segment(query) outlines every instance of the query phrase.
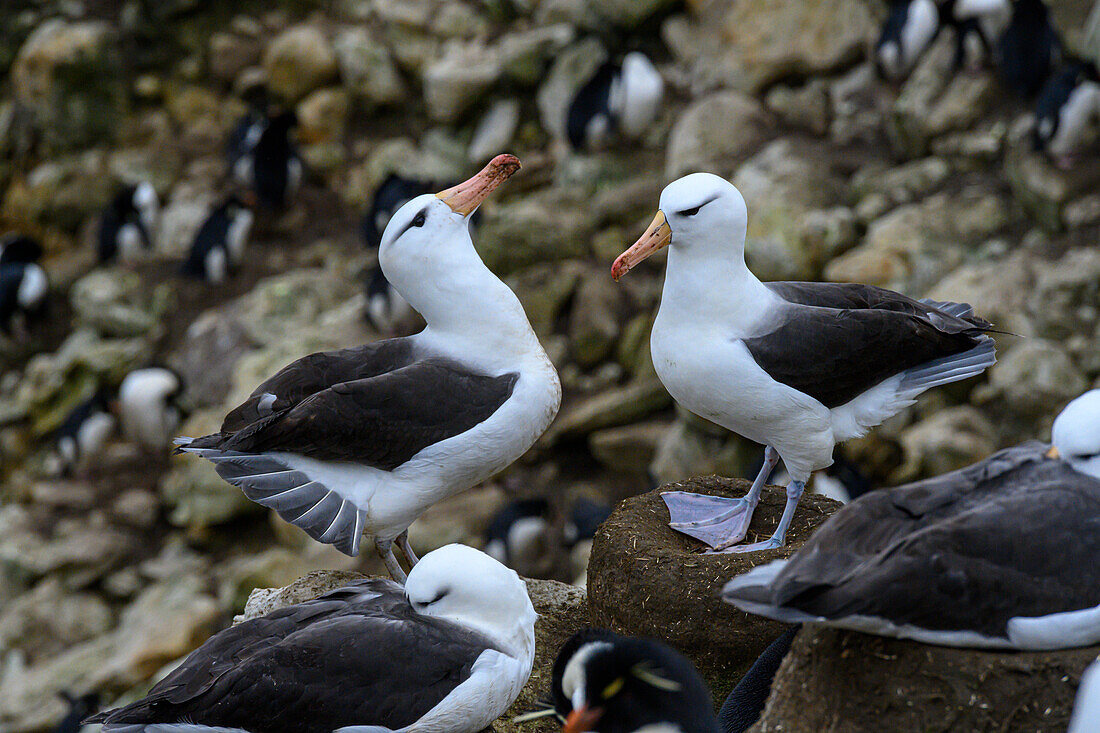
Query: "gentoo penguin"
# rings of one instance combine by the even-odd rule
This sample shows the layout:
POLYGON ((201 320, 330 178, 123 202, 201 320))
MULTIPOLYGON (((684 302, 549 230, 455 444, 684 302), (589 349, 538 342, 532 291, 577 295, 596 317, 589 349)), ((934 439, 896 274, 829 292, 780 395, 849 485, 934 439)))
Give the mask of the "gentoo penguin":
POLYGON ((407 541, 407 527, 434 502, 477 485, 520 457, 548 427, 560 405, 561 385, 515 294, 482 263, 470 238, 466 222, 483 200, 520 167, 515 156, 499 155, 470 180, 434 195, 413 198, 392 217, 383 236, 378 258, 388 278, 425 319, 427 327, 416 335, 310 355, 294 362, 257 387, 249 399, 229 413, 217 434, 177 440, 181 449, 213 461, 219 474, 255 501, 271 508, 319 541, 333 544, 348 555, 358 555, 361 534, 368 533, 395 580, 405 576, 391 549, 394 540, 412 565, 416 559, 407 541))
POLYGON ((0 240, 0 266, 12 263, 37 263, 43 255, 43 248, 39 241, 31 237, 15 232, 4 235, 0 240))
POLYGON ((1071 63, 1052 76, 1044 86, 1037 100, 1033 132, 1035 148, 1049 154, 1060 167, 1067 168, 1071 166, 1075 156, 1084 146, 1090 132, 1096 133, 1096 122, 1100 120, 1100 72, 1095 64, 1085 61, 1077 61, 1071 63))
POLYGON ((1024 99, 1031 99, 1040 92, 1044 84, 1061 61, 1064 46, 1052 23, 1049 9, 1044 0, 1012 0, 1011 20, 995 44, 995 61, 998 75, 1003 85, 1015 95, 1024 99))
POLYGON ((534 655, 536 615, 522 578, 486 555, 463 545, 448 545, 426 555, 410 572, 405 587, 380 577, 358 581, 314 599, 265 614, 214 634, 138 702, 97 715, 88 722, 104 723, 103 731, 236 731, 256 733, 372 733, 429 731, 474 733, 490 726, 515 700, 530 675, 534 655))
POLYGON ((785 282, 762 283, 745 265, 746 204, 738 190, 726 180, 708 173, 695 173, 668 184, 661 195, 659 212, 644 235, 614 261, 611 274, 616 280, 657 250, 668 246, 669 252, 661 302, 651 333, 651 350, 656 373, 675 400, 691 412, 766 446, 764 464, 746 497, 734 500, 673 491, 662 494, 670 512, 670 526, 721 550, 739 552, 782 547, 797 503, 813 471, 830 466, 835 444, 863 434, 906 407, 929 388, 977 375, 996 361, 990 323, 973 315, 969 305, 920 301, 880 288, 857 284, 785 282), (787 503, 775 533, 766 541, 729 549, 744 538, 765 479, 781 457, 791 480, 787 487, 787 503))
POLYGON ((762 565, 728 582, 724 598, 744 611, 787 622, 813 621, 842 628, 948 646, 1033 650, 1087 646, 1100 642, 1100 464, 1100 390, 1093 390, 1072 401, 1053 422, 1053 446, 1034 442, 1005 449, 969 467, 912 484, 871 492, 838 510, 791 558, 762 565))
POLYGON ((111 411, 107 390, 101 389, 73 409, 54 433, 54 440, 63 475, 70 476, 86 471, 91 461, 99 454, 116 425, 116 421, 111 411))
POLYGON ((563 733, 575 733, 598 730, 602 733, 718 733, 719 729, 709 690, 690 661, 667 645, 653 640, 621 636, 607 630, 587 629, 577 633, 562 646, 555 660, 551 679, 553 707, 529 717, 554 714, 564 721, 563 733))
POLYGON ((184 387, 183 381, 179 374, 168 368, 158 366, 134 370, 124 378, 119 388, 118 405, 123 431, 127 439, 149 450, 161 450, 169 445, 182 419, 182 410, 178 402, 184 387))
POLYGON ((300 185, 303 172, 302 163, 290 134, 298 123, 296 114, 292 111, 284 111, 268 118, 262 128, 254 127, 247 129, 246 136, 260 130, 254 145, 234 163, 234 177, 251 187, 264 207, 277 211, 286 207, 296 194, 300 185))
POLYGON ((589 81, 578 90, 566 113, 566 128, 568 140, 575 150, 604 148, 617 133, 631 140, 640 137, 656 117, 663 95, 663 79, 651 62, 641 51, 627 53, 620 64, 609 61, 601 65, 589 81))
POLYGON ((159 207, 157 195, 151 184, 144 182, 134 185, 126 185, 118 192, 102 213, 98 231, 98 256, 101 263, 112 262, 117 258, 130 263, 153 249, 153 232, 159 207))
POLYGON ((9 337, 15 336, 22 337, 27 333, 27 320, 41 314, 45 307, 49 288, 49 282, 44 270, 37 263, 16 261, 0 264, 0 332, 9 337))
POLYGON ((187 275, 200 278, 212 283, 224 282, 230 271, 241 263, 244 250, 255 216, 239 197, 231 194, 212 210, 196 234, 187 259, 180 270, 187 275))
POLYGON ((54 729, 52 733, 77 733, 82 729, 84 720, 99 710, 100 700, 99 694, 94 692, 79 696, 64 691, 59 694, 66 703, 69 709, 67 713, 54 729))

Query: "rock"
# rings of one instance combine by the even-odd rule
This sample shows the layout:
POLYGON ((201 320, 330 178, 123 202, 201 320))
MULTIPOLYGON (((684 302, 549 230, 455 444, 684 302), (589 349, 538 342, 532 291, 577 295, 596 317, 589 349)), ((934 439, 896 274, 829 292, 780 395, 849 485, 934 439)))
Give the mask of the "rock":
POLYGON ((330 572, 350 571, 359 561, 344 555, 330 546, 311 541, 300 550, 292 550, 285 547, 272 547, 257 553, 234 558, 218 566, 218 598, 223 605, 236 610, 245 610, 252 593, 257 589, 286 586, 311 573, 324 569, 330 572))
POLYGON ((497 83, 503 73, 502 62, 495 48, 487 48, 477 44, 451 46, 446 53, 428 66, 423 76, 424 96, 429 116, 437 122, 450 123, 455 121, 497 83))
POLYGON ((853 178, 853 190, 861 197, 878 194, 886 196, 892 205, 904 204, 927 196, 940 187, 951 175, 952 169, 944 159, 932 156, 908 162, 896 167, 887 167, 882 161, 876 161, 860 170, 853 178))
POLYGON ((507 78, 523 86, 534 86, 544 77, 547 66, 564 48, 574 40, 575 33, 573 25, 566 23, 558 23, 516 32, 506 33, 497 44, 501 58, 504 73, 507 78))
POLYGON ((186 257, 198 231, 215 204, 216 196, 216 187, 213 177, 213 171, 208 172, 212 175, 195 175, 198 171, 188 170, 186 175, 173 187, 164 204, 155 236, 155 247, 157 252, 171 258, 182 259, 186 257))
POLYGON ((665 36, 676 54, 691 62, 693 81, 699 86, 728 85, 753 93, 784 77, 809 77, 821 72, 837 70, 858 59, 867 42, 877 32, 869 4, 859 0, 843 0, 839 3, 817 1, 794 3, 784 0, 766 0, 758 3, 692 3, 688 5, 694 16, 693 21, 671 29, 666 25, 665 36))
POLYGON ((1002 397, 1012 410, 1026 417, 1042 419, 1053 417, 1056 413, 1055 406, 1064 404, 1084 391, 1089 385, 1060 343, 1044 339, 1033 338, 1022 340, 1004 353, 990 371, 989 397, 1002 397))
POLYGON ((348 93, 341 88, 329 87, 312 92, 299 103, 297 110, 299 125, 298 132, 299 140, 305 145, 310 145, 341 142, 343 137, 350 108, 350 99, 348 93))
POLYGON ((339 69, 335 53, 324 35, 318 28, 307 25, 296 25, 285 30, 273 39, 265 51, 263 64, 267 73, 271 90, 291 102, 298 101, 308 93, 321 87, 337 78, 339 69))
POLYGON ((1081 673, 1100 654, 1100 647, 1048 652, 996 652, 934 646, 807 624, 800 631, 776 675, 761 719, 751 730, 758 733, 827 730, 844 720, 844 730, 941 731, 951 730, 1024 732, 1064 730, 1067 726, 1081 673))
POLYGON ((601 20, 625 28, 635 28, 659 13, 670 8, 675 4, 675 0, 588 0, 588 5, 592 13, 601 20))
POLYGON ((525 268, 509 276, 506 280, 509 287, 516 293, 536 333, 543 336, 552 333, 563 308, 573 295, 581 275, 585 270, 584 266, 574 261, 566 261, 561 263, 544 263, 525 268))
POLYGON ((829 131, 831 120, 831 102, 828 83, 819 79, 813 79, 799 87, 781 86, 774 87, 765 95, 765 103, 768 109, 775 113, 787 124, 805 129, 820 137, 829 131))
POLYGON ((905 483, 929 476, 937 476, 972 464, 989 456, 997 447, 994 426, 981 411, 968 405, 959 405, 941 410, 902 431, 900 438, 903 448, 904 462, 891 476, 891 483, 905 483))
POLYGON ((568 109, 578 91, 608 58, 608 52, 596 37, 589 36, 566 48, 557 55, 537 95, 537 104, 543 128, 558 140, 566 140, 566 123, 568 109))
POLYGON ((113 623, 113 616, 106 603, 93 593, 70 593, 57 578, 46 578, 32 589, 5 605, 0 617, 0 651, 20 650, 28 663, 32 664, 61 652, 70 647, 108 631, 113 623))
POLYGON ((926 293, 927 297, 937 300, 970 303, 977 314, 993 323, 996 328, 1025 337, 1035 336, 1034 316, 1026 305, 1034 289, 1036 265, 1031 255, 1023 251, 1017 251, 1005 258, 986 262, 964 264, 946 276, 926 293))
POLYGON ((493 215, 485 217, 478 230, 475 245, 486 265, 497 275, 506 275, 523 267, 539 263, 582 257, 587 253, 586 243, 590 235, 591 222, 584 211, 570 201, 564 201, 558 189, 550 189, 544 192, 538 192, 493 207, 493 215))
POLYGON ((1090 194, 1074 200, 1066 205, 1064 212, 1064 216, 1067 226, 1071 229, 1077 229, 1086 225, 1100 223, 1100 194, 1090 194))
POLYGON ((871 61, 866 61, 829 83, 829 93, 832 121, 829 131, 830 138, 836 145, 869 144, 879 148, 882 144, 882 133, 887 104, 886 98, 882 94, 878 75, 871 61))
POLYGON ((1059 261, 1038 263, 1035 287, 1023 291, 1020 297, 1026 297, 1035 331, 1051 339, 1066 339, 1089 330, 1100 318, 1100 253, 1090 247, 1068 251, 1059 261))
POLYGON ((374 105, 388 105, 400 102, 406 94, 405 85, 386 45, 377 39, 366 28, 354 27, 343 30, 336 36, 334 47, 341 78, 345 88, 358 99, 374 105))
POLYGON ((703 475, 732 475, 741 471, 742 467, 762 455, 759 446, 744 440, 724 428, 695 415, 677 405, 675 420, 657 443, 654 457, 649 469, 650 475, 659 483, 669 483, 680 479, 684 476, 703 475))
POLYGON ((740 167, 732 180, 745 199, 749 214, 746 244, 746 256, 750 269, 763 280, 812 279, 821 265, 821 253, 808 249, 803 222, 809 211, 834 205, 846 195, 843 184, 830 170, 820 147, 795 142, 789 139, 780 139, 769 144, 740 167))
POLYGON ((969 128, 982 116, 997 93, 996 85, 991 75, 956 74, 950 71, 953 53, 953 40, 943 34, 924 55, 907 81, 891 112, 887 130, 896 149, 912 158, 921 155, 928 150, 932 139, 949 132, 969 128))
MULTIPOLYGON (((588 607, 583 590, 554 581, 525 579, 531 600, 538 617, 535 626, 536 647, 533 668, 528 682, 509 711, 493 725, 492 730, 501 733, 515 733, 519 731, 542 733, 556 730, 558 726, 546 722, 518 727, 511 722, 515 716, 541 707, 539 701, 547 698, 555 658, 559 648, 571 636, 589 624, 588 607)), ((311 599, 366 577, 361 573, 345 571, 314 571, 282 588, 258 588, 252 592, 245 606, 245 612, 234 619, 235 624, 311 599)))
POLYGON ((53 18, 40 24, 21 47, 11 69, 11 78, 16 99, 30 110, 44 134, 44 142, 53 150, 71 149, 111 139, 126 108, 125 78, 116 45, 116 34, 108 23, 94 20, 75 21, 53 18))
POLYGON ((185 338, 168 357, 168 362, 182 377, 185 387, 183 399, 192 408, 206 408, 218 406, 224 402, 231 388, 224 375, 232 373, 239 358, 253 346, 240 322, 217 311, 206 311, 189 324, 185 338))
MULTIPOLYGON (((821 523, 842 505, 814 493, 803 496, 795 515, 784 548, 748 554, 701 554, 702 544, 667 528, 668 514, 659 491, 680 490, 738 498, 748 490, 750 482, 740 479, 700 477, 663 486, 655 491, 625 499, 596 532, 588 572, 588 596, 593 623, 618 632, 663 640, 691 658, 707 681, 718 705, 773 639, 784 631, 786 625, 744 613, 720 600, 719 594, 726 581, 762 563, 790 556, 821 523)), ((773 531, 786 500, 783 488, 766 486, 750 526, 749 539, 768 536, 773 531)))
POLYGON ((516 99, 495 101, 478 122, 467 150, 467 157, 471 162, 479 165, 490 159, 502 150, 506 149, 510 146, 520 119, 520 105, 516 99))
POLYGON ((500 486, 489 484, 465 491, 436 503, 427 509, 409 528, 410 542, 418 554, 422 555, 447 544, 456 543, 479 546, 486 530, 496 512, 507 502, 500 486))
POLYGON ((98 214, 114 195, 116 184, 109 172, 107 156, 100 151, 91 150, 42 163, 34 168, 25 177, 15 179, 5 193, 2 214, 11 221, 57 228, 75 233, 87 218, 98 214))
POLYGON ((589 271, 582 279, 574 297, 569 329, 571 356, 583 368, 595 366, 606 358, 614 348, 620 329, 619 307, 622 303, 622 292, 602 269, 589 271))
POLYGON ((671 402, 671 398, 657 379, 641 379, 633 383, 597 394, 569 405, 560 412, 556 420, 540 439, 538 446, 549 447, 562 438, 582 436, 599 429, 633 423, 668 406, 671 402))
POLYGON ((218 31, 210 35, 208 47, 209 68, 212 76, 219 81, 230 83, 245 69, 255 66, 260 62, 262 46, 259 38, 247 37, 230 32, 218 31))
POLYGON ((92 328, 104 336, 136 336, 152 332, 155 336, 160 330, 159 321, 174 303, 170 285, 148 289, 137 272, 119 267, 97 269, 75 282, 70 291, 70 300, 76 315, 78 325, 92 328))
POLYGON ((670 424, 664 421, 651 421, 596 431, 590 434, 588 440, 589 447, 593 455, 599 462, 613 471, 638 474, 645 474, 653 460, 658 445, 666 431, 670 428, 670 424))
POLYGON ((733 162, 757 148, 763 140, 769 117, 753 98, 737 92, 723 90, 694 101, 681 115, 670 132, 666 158, 665 172, 668 179, 675 179, 694 171, 720 172, 731 170, 733 162))
POLYGON ((1064 230, 1066 221, 1063 210, 1068 202, 1082 195, 1093 192, 1100 183, 1100 167, 1089 165, 1079 165, 1069 170, 1061 170, 1055 167, 1046 156, 1034 150, 1030 142, 1029 125, 1023 121, 1009 132, 1009 141, 1004 159, 1004 173, 1015 197, 1023 208, 1046 230, 1052 232, 1064 230))

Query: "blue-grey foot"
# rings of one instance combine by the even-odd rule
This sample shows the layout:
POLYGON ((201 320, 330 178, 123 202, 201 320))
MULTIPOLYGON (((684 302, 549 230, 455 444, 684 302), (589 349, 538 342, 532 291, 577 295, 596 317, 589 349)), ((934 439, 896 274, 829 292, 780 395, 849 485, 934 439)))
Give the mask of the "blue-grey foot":
POLYGON ((723 548, 714 548, 715 552, 738 553, 753 552, 761 550, 774 549, 784 546, 787 532, 792 520, 800 498, 804 490, 805 482, 799 481, 791 481, 786 488, 787 499, 778 525, 772 536, 767 540, 734 547, 727 545, 723 548))
POLYGON ((744 498, 735 499, 678 491, 674 492, 663 492, 661 496, 669 510, 670 518, 669 526, 676 531, 699 540, 716 549, 735 544, 744 538, 756 504, 744 498))

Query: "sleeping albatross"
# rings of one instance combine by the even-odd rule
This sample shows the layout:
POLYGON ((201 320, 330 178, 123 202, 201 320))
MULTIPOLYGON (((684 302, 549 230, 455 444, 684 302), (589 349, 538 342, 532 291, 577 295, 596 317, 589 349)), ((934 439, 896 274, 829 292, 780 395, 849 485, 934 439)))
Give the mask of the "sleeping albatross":
POLYGON ((869 493, 836 512, 791 558, 763 565, 728 582, 723 596, 740 609, 783 621, 814 621, 849 629, 943 645, 1034 650, 1086 646, 1100 642, 1100 390, 1092 390, 1070 403, 1053 423, 1053 446, 1035 442, 1005 449, 967 468, 904 486, 869 493))
POLYGON ((515 156, 499 155, 472 179, 439 193, 416 196, 393 215, 383 235, 378 258, 388 279, 425 319, 427 327, 418 334, 342 350, 312 354, 290 364, 254 390, 250 398, 227 415, 219 433, 195 439, 180 438, 181 449, 215 462, 219 475, 312 536, 354 557, 363 533, 371 535, 393 578, 403 580, 405 574, 391 551, 395 540, 411 565, 417 561, 407 541, 407 527, 433 503, 485 480, 520 457, 548 427, 559 407, 561 391, 556 371, 544 352, 515 294, 480 261, 467 231, 468 219, 488 194, 520 167, 515 156))
POLYGON ((125 733, 239 732, 298 733, 429 731, 473 733, 486 727, 509 707, 527 681, 533 664, 535 613, 521 578, 477 549, 451 544, 428 554, 410 571, 405 587, 383 578, 364 579, 314 599, 271 612, 216 633, 138 702, 96 716, 88 722, 104 722, 104 730, 125 733))
POLYGON ((787 282, 762 283, 748 270, 743 256, 748 213, 740 192, 726 180, 708 173, 694 173, 669 184, 661 194, 659 212, 644 235, 614 261, 611 274, 616 280, 658 249, 668 246, 669 253, 661 303, 650 336, 655 371, 674 399, 690 411, 766 446, 764 465, 745 498, 735 500, 678 492, 663 493, 673 528, 723 550, 743 540, 767 476, 781 457, 791 479, 787 487, 787 504, 772 538, 728 551, 749 551, 782 546, 796 506, 812 471, 830 466, 834 444, 861 435, 913 403, 919 394, 932 387, 976 375, 996 361, 989 323, 972 315, 970 305, 916 300, 881 288, 855 284, 787 282))

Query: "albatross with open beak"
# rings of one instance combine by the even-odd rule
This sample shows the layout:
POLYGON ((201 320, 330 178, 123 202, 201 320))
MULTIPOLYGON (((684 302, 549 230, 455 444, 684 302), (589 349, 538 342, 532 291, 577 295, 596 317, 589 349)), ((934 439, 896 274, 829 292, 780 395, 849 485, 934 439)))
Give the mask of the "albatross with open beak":
POLYGON ((560 406, 560 382, 514 293, 485 267, 475 250, 467 229, 469 218, 487 196, 520 167, 514 155, 499 155, 474 177, 440 193, 417 196, 394 214, 383 235, 378 258, 388 279, 426 321, 426 329, 414 335, 336 351, 311 354, 290 364, 258 387, 248 400, 228 414, 219 433, 195 439, 179 439, 180 449, 213 461, 220 476, 315 538, 355 556, 363 533, 370 535, 393 578, 403 580, 405 576, 390 547, 395 540, 411 565, 417 561, 407 541, 407 527, 432 504, 485 480, 520 457, 548 427, 560 406))
POLYGON ((673 528, 723 551, 743 540, 765 481, 781 457, 792 480, 787 487, 787 503, 775 532, 769 540, 730 549, 737 552, 781 547, 810 473, 830 465, 835 443, 859 436, 911 404, 919 394, 932 387, 976 375, 996 361, 988 322, 972 315, 970 305, 916 300, 881 288, 855 284, 787 282, 761 283, 744 263, 747 208, 739 191, 727 181, 709 173, 695 173, 670 183, 662 192, 658 214, 641 238, 613 262, 612 275, 616 280, 656 251, 668 247, 668 263, 659 310, 652 329, 651 350, 656 372, 672 396, 686 409, 766 446, 764 465, 745 498, 734 500, 680 492, 664 493, 673 528))

